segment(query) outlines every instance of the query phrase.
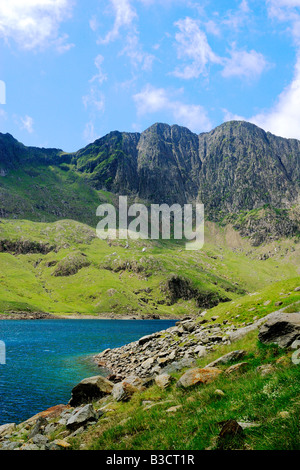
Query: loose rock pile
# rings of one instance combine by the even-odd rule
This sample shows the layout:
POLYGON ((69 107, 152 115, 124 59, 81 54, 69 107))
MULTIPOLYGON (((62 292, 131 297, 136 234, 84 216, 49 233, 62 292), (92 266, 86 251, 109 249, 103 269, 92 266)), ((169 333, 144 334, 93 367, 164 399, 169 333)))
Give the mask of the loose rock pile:
POLYGON ((225 324, 216 323, 217 318, 215 318, 215 323, 209 324, 204 320, 198 323, 189 319, 181 322, 177 322, 175 326, 163 331, 144 337, 137 341, 113 350, 107 349, 94 358, 98 365, 109 370, 111 374, 108 378, 113 381, 118 381, 129 375, 135 374, 142 378, 158 375, 165 372, 176 371, 176 366, 179 361, 181 366, 183 363, 187 367, 193 365, 196 358, 203 357, 210 351, 214 350, 219 344, 230 344, 230 334, 237 329, 227 323, 225 324))

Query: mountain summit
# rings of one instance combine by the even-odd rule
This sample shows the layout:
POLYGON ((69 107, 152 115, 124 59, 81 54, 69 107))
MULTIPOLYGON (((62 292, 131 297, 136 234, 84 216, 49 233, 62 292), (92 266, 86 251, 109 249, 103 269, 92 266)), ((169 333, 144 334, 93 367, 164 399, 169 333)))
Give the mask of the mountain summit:
POLYGON ((74 218, 86 222, 91 222, 97 204, 106 192, 130 196, 153 203, 183 204, 197 201, 205 204, 206 218, 215 221, 232 221, 247 235, 257 229, 255 220, 259 220, 265 231, 290 236, 298 231, 298 224, 300 193, 300 141, 277 137, 252 124, 241 121, 230 121, 209 132, 198 135, 183 127, 158 123, 154 124, 142 133, 112 132, 77 152, 68 154, 56 149, 40 149, 23 146, 8 134, 0 134, 0 190, 1 204, 0 209, 2 217, 24 218, 22 207, 27 218, 34 219, 74 218), (28 175, 37 189, 38 200, 28 186, 28 175), (87 207, 83 208, 88 193, 91 213, 89 219, 86 214, 87 207), (55 190, 64 195, 62 205, 54 194, 55 190), (39 190, 46 186, 46 194, 39 190), (244 216, 252 211, 250 218, 244 216))

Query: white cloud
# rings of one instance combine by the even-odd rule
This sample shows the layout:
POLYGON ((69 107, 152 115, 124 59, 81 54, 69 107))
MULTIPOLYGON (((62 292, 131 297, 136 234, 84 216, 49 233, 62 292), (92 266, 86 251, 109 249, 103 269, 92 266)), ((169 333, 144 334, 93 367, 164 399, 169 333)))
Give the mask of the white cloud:
POLYGON ((102 64, 104 60, 104 57, 100 54, 96 57, 95 61, 95 65, 98 71, 98 73, 92 77, 93 78, 89 81, 92 83, 95 81, 99 83, 100 85, 105 81, 107 80, 107 74, 105 74, 102 70, 102 64))
POLYGON ((294 78, 290 85, 284 89, 278 98, 277 103, 268 111, 258 114, 250 119, 253 123, 277 135, 289 138, 295 138, 300 139, 300 105, 299 107, 300 99, 300 57, 299 55, 295 68, 294 78))
POLYGON ((25 117, 21 117, 20 120, 20 125, 21 129, 25 130, 29 133, 33 133, 34 129, 33 128, 33 122, 34 124, 33 118, 27 115, 25 117))
POLYGON ((91 86, 89 93, 82 98, 85 108, 91 107, 95 109, 99 112, 103 112, 105 108, 105 97, 103 93, 95 86, 91 86))
POLYGON ((141 92, 133 96, 137 109, 138 115, 150 114, 158 112, 170 112, 176 123, 187 127, 191 130, 195 132, 207 131, 211 129, 212 125, 204 108, 199 105, 192 105, 186 104, 179 100, 173 98, 171 94, 163 88, 156 88, 149 84, 141 91, 141 92))
POLYGON ((238 9, 233 11, 231 10, 229 11, 222 22, 225 25, 231 29, 237 31, 246 23, 249 22, 249 15, 251 11, 247 0, 242 0, 242 1, 239 5, 238 9))
POLYGON ((84 140, 89 143, 92 142, 93 142, 100 137, 97 133, 96 134, 95 127, 93 121, 89 121, 85 126, 83 134, 84 140))
POLYGON ((139 42, 139 38, 136 32, 128 35, 126 40, 126 44, 124 48, 121 52, 121 55, 126 54, 129 58, 133 66, 137 68, 140 64, 143 71, 151 71, 153 62, 155 60, 155 56, 144 52, 140 43, 139 42))
POLYGON ((101 44, 107 44, 113 41, 118 38, 120 31, 121 27, 130 27, 135 19, 138 17, 135 10, 132 6, 130 0, 110 0, 111 5, 113 9, 115 15, 115 19, 113 27, 107 34, 104 39, 100 39, 97 41, 101 44))
POLYGON ((297 47, 300 47, 300 13, 297 9, 300 5, 300 0, 266 0, 268 8, 268 12, 270 17, 277 20, 281 22, 288 22, 289 24, 287 29, 291 34, 297 47))
POLYGON ((67 43, 68 35, 59 36, 59 28, 61 23, 71 17, 73 0, 1 0, 0 5, 0 36, 7 41, 14 40, 22 49, 29 49, 44 48, 51 45, 57 48, 61 52, 68 50, 73 45, 67 43))
POLYGON ((252 50, 248 52, 244 50, 236 50, 234 45, 230 53, 231 57, 224 60, 225 66, 222 72, 222 76, 227 78, 235 76, 247 78, 251 79, 259 77, 266 68, 267 64, 266 60, 262 54, 252 50))
POLYGON ((105 106, 105 97, 103 93, 100 88, 104 81, 106 81, 108 77, 102 70, 102 66, 104 58, 100 53, 95 59, 94 63, 97 69, 97 73, 89 80, 90 86, 89 91, 82 99, 84 105, 86 109, 90 108, 99 112, 104 112, 105 106))
POLYGON ((200 29, 197 21, 188 17, 183 20, 179 20, 175 25, 179 28, 180 32, 177 33, 175 37, 177 42, 177 57, 180 59, 189 59, 193 62, 183 68, 179 67, 172 73, 177 77, 186 79, 197 78, 202 74, 206 74, 206 68, 209 63, 214 63, 218 64, 222 63, 222 59, 214 53, 208 43, 206 34, 200 29))

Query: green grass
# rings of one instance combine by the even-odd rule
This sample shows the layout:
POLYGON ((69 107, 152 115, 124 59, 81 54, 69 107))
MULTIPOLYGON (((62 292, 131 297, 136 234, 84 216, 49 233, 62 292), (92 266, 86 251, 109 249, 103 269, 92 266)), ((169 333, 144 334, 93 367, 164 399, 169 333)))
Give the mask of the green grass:
MULTIPOLYGON (((53 249, 47 254, 37 253, 17 254, 13 252, 0 252, 0 314, 12 311, 44 311, 56 314, 103 314, 107 313, 139 315, 157 314, 170 316, 197 315, 201 309, 193 298, 179 299, 172 305, 165 288, 167 280, 175 274, 187 280, 200 293, 211 292, 245 306, 240 318, 247 319, 246 311, 256 306, 256 297, 237 301, 245 292, 253 292, 274 283, 274 292, 264 294, 263 299, 271 298, 273 304, 266 308, 259 307, 262 313, 267 313, 281 297, 280 292, 286 292, 300 285, 297 261, 300 255, 299 246, 292 254, 293 241, 282 242, 283 250, 265 261, 258 260, 260 251, 249 254, 249 245, 235 233, 236 247, 228 246, 228 236, 232 240, 234 232, 208 225, 204 249, 197 252, 186 251, 182 242, 129 241, 129 249, 125 249, 125 241, 102 241, 95 237, 95 228, 70 220, 65 220, 52 223, 41 223, 22 220, 2 220, 0 222, 0 239, 18 244, 33 242, 53 249), (141 251, 145 246, 146 252, 141 251), (294 281, 287 280, 295 277, 294 281)), ((225 318, 231 307, 231 303, 222 303, 213 313, 225 318)), ((296 296, 283 297, 284 306, 293 303, 296 296)))

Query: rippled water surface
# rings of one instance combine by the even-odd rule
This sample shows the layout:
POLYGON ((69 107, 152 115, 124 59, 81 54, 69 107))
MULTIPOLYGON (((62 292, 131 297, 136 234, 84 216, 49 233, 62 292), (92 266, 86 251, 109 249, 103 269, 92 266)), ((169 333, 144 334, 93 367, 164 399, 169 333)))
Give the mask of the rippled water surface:
POLYGON ((6 365, 0 365, 0 424, 12 422, 22 422, 37 413, 54 405, 67 403, 70 397, 71 389, 80 381, 86 377, 99 374, 99 369, 88 356, 98 353, 107 348, 115 348, 136 340, 145 335, 173 326, 175 322, 171 320, 150 320, 138 321, 116 320, 57 320, 41 321, 0 321, 0 339, 6 343, 6 365))

